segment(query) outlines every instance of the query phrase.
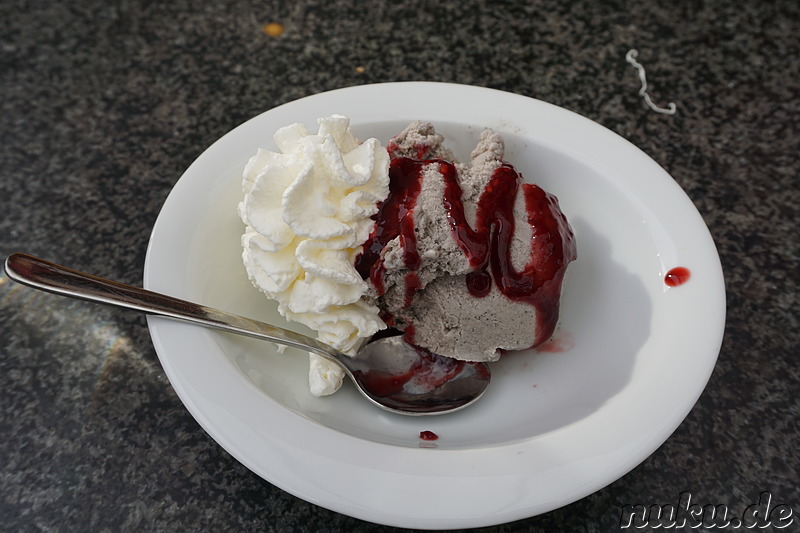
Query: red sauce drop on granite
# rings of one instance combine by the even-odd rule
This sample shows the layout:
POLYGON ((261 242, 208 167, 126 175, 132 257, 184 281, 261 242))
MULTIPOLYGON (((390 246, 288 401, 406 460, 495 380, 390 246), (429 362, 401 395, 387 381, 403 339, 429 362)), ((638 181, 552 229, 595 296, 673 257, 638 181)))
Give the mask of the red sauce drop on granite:
POLYGON ((412 302, 413 298, 416 293, 421 287, 421 283, 416 271, 411 271, 406 274, 405 279, 405 283, 406 291, 405 289, 404 307, 408 307, 412 302))
POLYGON ((439 438, 437 434, 433 432, 428 430, 425 430, 420 432, 419 437, 421 440, 430 441, 434 441, 439 439, 437 438, 439 438))
POLYGON ((576 257, 573 236, 565 217, 559 210, 557 199, 533 184, 523 184, 520 176, 511 165, 503 164, 495 170, 478 201, 475 229, 467 222, 456 168, 452 163, 441 160, 423 160, 400 157, 390 160, 390 193, 375 217, 376 225, 354 265, 364 279, 369 278, 380 296, 385 292, 383 280, 384 269, 381 251, 389 241, 399 236, 407 270, 404 306, 409 306, 420 286, 416 271, 421 263, 414 232, 413 212, 421 187, 423 168, 436 163, 444 181, 443 204, 447 212, 453 238, 473 268, 466 276, 466 284, 471 296, 480 297, 488 296, 493 284, 508 298, 532 305, 537 309, 536 337, 533 346, 537 346, 551 337, 557 323, 561 286, 567 264, 576 257), (520 190, 524 196, 528 223, 533 229, 530 259, 521 271, 515 271, 511 261, 511 245, 514 233, 514 205, 520 190))
POLYGON ((675 267, 668 271, 664 279, 665 285, 672 287, 676 287, 681 285, 685 283, 689 280, 691 276, 691 272, 687 268, 683 267, 675 267))

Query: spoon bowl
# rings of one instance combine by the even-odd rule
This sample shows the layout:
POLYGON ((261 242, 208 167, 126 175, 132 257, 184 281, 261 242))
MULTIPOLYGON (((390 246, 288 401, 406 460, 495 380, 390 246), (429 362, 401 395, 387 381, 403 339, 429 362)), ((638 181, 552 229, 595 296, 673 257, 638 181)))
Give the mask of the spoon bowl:
POLYGON ((73 270, 28 254, 13 253, 6 259, 5 270, 10 279, 37 289, 62 295, 116 306, 189 322, 203 326, 249 336, 313 352, 341 366, 363 396, 379 407, 395 413, 407 415, 432 415, 453 412, 474 403, 485 391, 491 379, 489 368, 485 363, 467 362, 441 356, 405 342, 401 336, 386 337, 364 344, 356 355, 351 357, 322 342, 298 333, 231 313, 73 270))
POLYGON ((462 361, 442 356, 405 342, 402 336, 397 335, 379 339, 363 346, 354 357, 343 362, 358 385, 361 392, 374 402, 385 408, 407 414, 436 414, 455 411, 467 406, 479 398, 487 388, 491 378, 488 366, 484 363, 462 361))

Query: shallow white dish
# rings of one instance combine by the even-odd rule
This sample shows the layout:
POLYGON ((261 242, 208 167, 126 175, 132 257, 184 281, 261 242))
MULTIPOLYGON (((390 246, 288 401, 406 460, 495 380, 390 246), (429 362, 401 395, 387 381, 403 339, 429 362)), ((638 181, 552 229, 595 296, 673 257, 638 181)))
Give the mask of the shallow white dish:
POLYGON ((353 517, 394 526, 436 529, 486 526, 537 515, 578 500, 619 478, 657 449, 684 419, 706 385, 719 351, 725 318, 724 282, 714 243, 693 204, 667 173, 629 142, 595 123, 563 109, 530 98, 477 87, 417 82, 359 86, 316 95, 269 110, 228 133, 199 157, 175 185, 155 224, 146 260, 144 287, 292 328, 249 283, 241 265, 239 239, 243 227, 236 214, 242 166, 259 147, 273 148, 272 133, 281 126, 303 121, 313 130, 317 118, 335 113, 347 114, 358 138, 379 137, 384 143, 415 118, 432 121, 458 155, 466 158, 484 125, 506 137, 506 157, 525 177, 556 195, 576 234, 579 259, 568 268, 557 338, 569 349, 559 352, 510 354, 493 366, 493 382, 484 399, 464 411, 441 417, 404 417, 383 412, 360 398, 349 383, 331 398, 314 398, 307 391, 307 357, 294 350, 279 355, 271 344, 149 316, 153 343, 173 387, 196 420, 226 450, 262 478, 307 501, 353 517), (674 266, 688 267, 693 275, 688 283, 671 289, 662 281, 667 271, 674 266), (433 443, 419 439, 420 430, 434 431, 440 438, 433 443))

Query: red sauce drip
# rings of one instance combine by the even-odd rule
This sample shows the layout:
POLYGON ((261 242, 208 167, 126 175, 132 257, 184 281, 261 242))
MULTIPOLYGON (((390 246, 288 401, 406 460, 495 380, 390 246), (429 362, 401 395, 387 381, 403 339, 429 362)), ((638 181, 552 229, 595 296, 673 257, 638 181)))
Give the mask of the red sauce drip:
POLYGON ((421 440, 430 441, 434 441, 439 439, 437 438, 439 438, 437 434, 433 432, 428 430, 425 430, 420 432, 419 437, 421 440))
MULTIPOLYGON (((415 160, 404 158, 398 158, 391 161, 389 173, 390 181, 390 194, 379 207, 379 211, 374 217, 376 226, 363 246, 362 253, 356 258, 355 267, 364 280, 369 278, 380 296, 385 292, 383 277, 385 269, 381 252, 392 239, 398 237, 403 250, 403 259, 411 274, 418 269, 421 261, 417 248, 414 227, 413 211, 421 188, 421 174, 407 168, 414 166, 415 160)), ((410 304, 416 291, 419 287, 419 281, 415 274, 407 284, 405 297, 406 305, 410 304)))
MULTIPOLYGON (((421 286, 416 271, 421 263, 414 232, 413 212, 421 187, 423 169, 428 165, 437 164, 444 181, 443 205, 447 212, 453 238, 473 268, 466 276, 467 289, 475 298, 489 295, 493 284, 508 298, 535 306, 537 310, 536 338, 533 347, 541 344, 551 336, 557 324, 561 286, 567 264, 576 258, 573 236, 565 217, 559 210, 557 199, 535 185, 521 183, 521 177, 511 165, 503 164, 495 170, 478 201, 475 229, 467 222, 456 168, 452 163, 441 160, 424 160, 400 157, 390 160, 390 193, 375 217, 376 225, 354 265, 364 279, 369 278, 380 296, 385 292, 383 276, 385 270, 381 252, 388 242, 399 236, 403 251, 403 259, 407 269, 404 306, 409 306, 421 286), (514 206, 519 190, 524 196, 528 223, 533 229, 530 260, 521 271, 515 271, 511 261, 511 245, 514 233, 514 206)), ((405 338, 413 344, 413 333, 405 338)))
POLYGON ((664 279, 665 284, 671 287, 676 287, 681 285, 685 283, 690 279, 691 275, 690 270, 684 267, 675 267, 668 271, 664 279))
POLYGON ((412 302, 413 298, 416 293, 421 287, 421 283, 419 278, 416 272, 412 271, 407 273, 405 277, 405 284, 406 288, 404 302, 404 307, 408 307, 412 302))
POLYGON ((547 340, 552 334, 557 324, 561 285, 567 264, 576 258, 573 236, 566 219, 560 211, 556 198, 535 185, 521 183, 521 177, 511 165, 505 164, 496 169, 478 201, 475 229, 467 223, 461 198, 462 194, 455 167, 448 162, 438 162, 445 182, 444 202, 454 239, 474 268, 466 277, 467 288, 472 296, 483 297, 491 291, 492 281, 506 297, 535 306, 537 310, 537 321, 535 346, 547 340), (512 267, 511 246, 514 233, 514 206, 519 189, 524 194, 528 223, 533 229, 530 260, 520 272, 512 267))
POLYGON ((384 310, 380 310, 379 317, 387 326, 391 327, 395 325, 396 323, 394 316, 389 313, 388 311, 384 310))
POLYGON ((409 324, 403 332, 405 341, 410 344, 416 346, 415 341, 415 337, 416 329, 414 324, 409 324))

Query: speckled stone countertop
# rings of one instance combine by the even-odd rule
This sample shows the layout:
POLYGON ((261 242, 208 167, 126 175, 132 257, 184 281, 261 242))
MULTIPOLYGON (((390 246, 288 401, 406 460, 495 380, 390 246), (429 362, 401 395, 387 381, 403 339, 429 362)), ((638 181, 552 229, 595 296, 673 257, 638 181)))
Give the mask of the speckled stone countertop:
MULTIPOLYGON (((219 137, 246 120, 279 104, 326 90, 385 81, 431 80, 491 87, 540 99, 576 112, 624 136, 663 166, 686 191, 706 222, 717 245, 726 278, 728 314, 722 350, 708 386, 691 413, 664 445, 627 475, 583 499, 549 513, 482 531, 613 531, 619 527, 622 505, 677 503, 680 493, 690 491, 694 501, 742 510, 767 492, 800 514, 800 367, 798 363, 798 224, 800 153, 800 4, 793 0, 769 2, 633 2, 551 1, 369 2, 263 1, 172 2, 86 0, 81 2, 23 1, 0 2, 0 256, 21 250, 127 283, 140 284, 150 231, 167 194, 190 163, 219 137), (636 47, 656 103, 676 102, 679 111, 673 117, 649 111, 639 94, 639 79, 624 54, 636 47), (263 30, 270 21, 284 26, 277 37, 263 30)), ((0 276, 0 531, 393 531, 315 506, 274 487, 234 460, 201 429, 175 395, 157 359, 142 315, 47 295, 16 284, 0 276)))

